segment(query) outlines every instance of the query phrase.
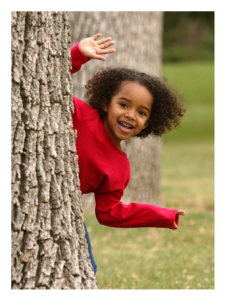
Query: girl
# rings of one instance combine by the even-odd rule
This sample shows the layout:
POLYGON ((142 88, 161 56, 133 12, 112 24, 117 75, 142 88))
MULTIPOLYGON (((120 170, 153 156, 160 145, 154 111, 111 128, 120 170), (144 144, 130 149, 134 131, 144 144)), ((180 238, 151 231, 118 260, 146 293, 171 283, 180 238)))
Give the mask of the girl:
MULTIPOLYGON (((77 136, 76 145, 80 170, 80 186, 82 194, 95 193, 96 207, 95 212, 99 223, 107 226, 124 228, 147 227, 169 228, 177 230, 179 215, 185 216, 184 210, 163 208, 150 204, 131 203, 127 205, 123 204, 120 200, 130 179, 130 165, 126 155, 121 148, 120 142, 134 136, 143 138, 153 134, 161 136, 166 130, 170 130, 179 124, 179 118, 183 116, 185 110, 176 97, 160 79, 133 70, 122 68, 105 68, 95 73, 85 86, 87 90, 85 95, 88 104, 73 96, 75 112, 72 116, 73 120, 73 129, 77 129, 77 136)), ((77 72, 83 64, 92 59, 106 60, 101 54, 115 53, 115 49, 105 49, 116 43, 109 38, 96 41, 102 34, 100 33, 90 38, 87 38, 71 47, 72 67, 71 73, 77 72)), ((86 236, 90 257, 95 273, 97 269, 91 250, 90 241, 86 230, 86 236)))

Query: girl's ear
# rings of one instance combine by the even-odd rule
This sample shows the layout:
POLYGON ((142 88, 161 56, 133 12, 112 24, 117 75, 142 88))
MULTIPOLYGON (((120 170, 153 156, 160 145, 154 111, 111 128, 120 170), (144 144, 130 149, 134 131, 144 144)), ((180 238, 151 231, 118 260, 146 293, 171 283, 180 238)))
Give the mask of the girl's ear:
POLYGON ((152 119, 151 119, 147 121, 143 127, 143 129, 142 130, 146 128, 152 121, 152 119))
POLYGON ((102 107, 103 111, 106 112, 108 111, 108 103, 106 98, 105 97, 103 98, 102 107))

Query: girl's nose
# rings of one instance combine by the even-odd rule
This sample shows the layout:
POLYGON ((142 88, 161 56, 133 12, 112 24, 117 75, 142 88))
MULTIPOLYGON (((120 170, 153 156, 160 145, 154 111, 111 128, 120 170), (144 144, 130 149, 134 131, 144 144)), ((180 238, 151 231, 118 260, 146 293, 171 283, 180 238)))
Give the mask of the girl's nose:
POLYGON ((130 111, 126 113, 125 116, 126 117, 130 119, 135 120, 135 113, 132 111, 130 111))

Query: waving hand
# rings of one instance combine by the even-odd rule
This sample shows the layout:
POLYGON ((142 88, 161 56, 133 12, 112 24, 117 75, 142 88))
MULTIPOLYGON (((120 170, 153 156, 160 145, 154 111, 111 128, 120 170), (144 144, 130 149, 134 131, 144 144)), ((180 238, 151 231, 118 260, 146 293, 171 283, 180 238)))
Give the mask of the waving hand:
POLYGON ((91 37, 81 40, 79 44, 79 48, 82 53, 89 58, 102 60, 105 61, 106 59, 100 54, 106 54, 115 52, 115 49, 105 49, 107 48, 116 43, 114 42, 116 41, 112 41, 110 37, 104 39, 98 40, 100 41, 95 41, 96 39, 102 36, 102 33, 99 33, 91 37))

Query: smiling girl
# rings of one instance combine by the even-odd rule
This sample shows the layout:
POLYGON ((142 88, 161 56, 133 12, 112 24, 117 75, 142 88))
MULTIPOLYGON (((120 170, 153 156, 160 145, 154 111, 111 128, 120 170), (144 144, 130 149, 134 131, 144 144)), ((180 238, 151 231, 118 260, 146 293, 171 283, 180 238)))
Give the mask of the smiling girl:
MULTIPOLYGON (((96 216, 100 224, 113 227, 127 228, 144 227, 168 228, 176 230, 178 226, 179 215, 185 216, 184 210, 164 208, 150 204, 138 203, 123 204, 120 200, 130 180, 130 165, 126 155, 121 148, 120 142, 134 136, 145 138, 151 134, 161 136, 165 131, 169 131, 178 126, 180 118, 185 111, 177 97, 172 93, 163 80, 137 71, 124 68, 106 68, 100 70, 87 82, 85 95, 87 103, 73 96, 75 112, 72 116, 73 120, 73 129, 77 130, 76 146, 80 171, 80 186, 82 194, 94 193, 96 204, 96 216)), ((83 64, 92 59, 106 60, 102 54, 114 53, 115 49, 105 49, 116 43, 109 38, 96 41, 102 34, 100 33, 90 38, 87 38, 77 43, 71 48, 72 66, 71 74, 77 72, 83 64)), ((90 257, 95 274, 97 269, 91 250, 90 240, 85 225, 85 227, 90 257)))
POLYGON ((150 117, 153 104, 153 97, 146 87, 141 85, 137 82, 124 81, 121 85, 118 94, 114 95, 108 105, 107 101, 103 104, 103 109, 107 114, 104 120, 104 125, 106 130, 110 137, 121 151, 120 142, 129 138, 135 136, 148 126, 151 122, 150 117))

